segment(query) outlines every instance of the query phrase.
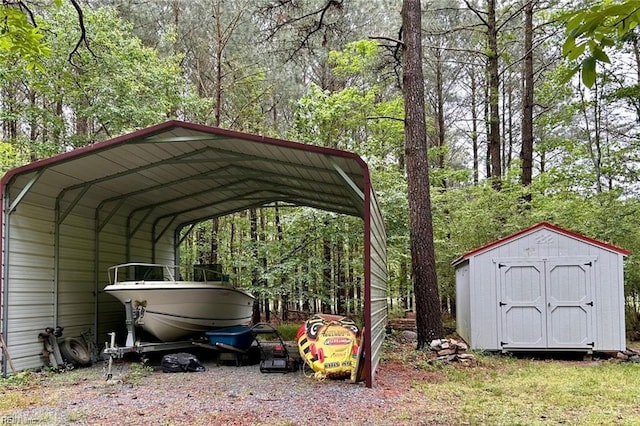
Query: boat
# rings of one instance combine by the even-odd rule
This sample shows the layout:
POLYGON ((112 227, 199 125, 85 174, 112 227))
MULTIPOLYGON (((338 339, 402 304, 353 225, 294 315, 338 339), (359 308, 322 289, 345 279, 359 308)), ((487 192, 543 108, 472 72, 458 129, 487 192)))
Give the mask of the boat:
POLYGON ((130 300, 134 313, 135 323, 154 336, 162 342, 171 342, 218 328, 247 325, 251 322, 254 300, 254 296, 244 290, 232 287, 227 276, 223 275, 219 265, 194 265, 193 269, 170 265, 147 263, 126 263, 109 267, 109 283, 103 290, 125 304, 130 300))

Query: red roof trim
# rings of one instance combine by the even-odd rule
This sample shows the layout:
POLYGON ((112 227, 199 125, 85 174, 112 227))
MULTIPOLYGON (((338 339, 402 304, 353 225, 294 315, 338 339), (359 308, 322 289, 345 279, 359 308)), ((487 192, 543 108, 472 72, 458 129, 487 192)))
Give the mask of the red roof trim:
POLYGON ((454 266, 467 259, 475 255, 500 245, 524 235, 540 229, 545 228, 559 233, 585 242, 620 254, 624 256, 630 256, 631 252, 621 248, 605 242, 588 237, 583 235, 557 226, 547 222, 541 222, 537 224, 522 230, 503 238, 497 240, 475 249, 465 253, 460 257, 452 262, 454 266))

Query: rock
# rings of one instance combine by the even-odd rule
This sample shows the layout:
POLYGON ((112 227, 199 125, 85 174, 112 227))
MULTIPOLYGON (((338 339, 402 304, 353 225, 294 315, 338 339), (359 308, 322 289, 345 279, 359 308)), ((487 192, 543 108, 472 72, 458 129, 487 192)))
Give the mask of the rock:
POLYGON ((621 360, 625 361, 629 359, 629 356, 628 356, 621 352, 619 352, 616 354, 616 358, 619 360, 621 360))
POLYGON ((473 354, 467 353, 459 353, 458 356, 461 360, 468 360, 475 359, 475 357, 473 354))
POLYGON ((402 331, 401 335, 404 340, 408 342, 412 342, 417 341, 417 333, 413 331, 407 330, 403 330, 405 331, 402 331))
POLYGON ((436 351, 441 349, 441 343, 442 343, 440 339, 435 339, 430 342, 430 347, 431 349, 436 351))
POLYGON ((440 356, 448 356, 456 353, 455 349, 445 349, 437 351, 437 355, 440 356))

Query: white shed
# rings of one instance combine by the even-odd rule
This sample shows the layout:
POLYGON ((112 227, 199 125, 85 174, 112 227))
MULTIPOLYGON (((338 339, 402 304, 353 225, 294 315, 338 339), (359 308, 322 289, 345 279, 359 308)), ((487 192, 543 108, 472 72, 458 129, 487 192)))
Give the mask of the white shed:
POLYGON ((457 332, 472 348, 493 351, 619 351, 626 348, 625 334, 623 258, 631 254, 625 250, 548 223, 543 222, 466 253, 453 262, 456 275, 457 332))

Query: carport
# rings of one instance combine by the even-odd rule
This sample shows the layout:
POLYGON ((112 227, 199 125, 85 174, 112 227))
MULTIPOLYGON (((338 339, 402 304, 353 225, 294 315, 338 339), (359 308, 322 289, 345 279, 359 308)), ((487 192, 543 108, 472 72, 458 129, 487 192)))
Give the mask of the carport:
MULTIPOLYGON (((2 262, 0 270, 2 332, 14 365, 19 370, 43 365, 42 345, 36 336, 47 327, 63 326, 66 335, 73 336, 90 327, 100 347, 116 322, 121 321, 122 307, 100 291, 108 281, 107 270, 112 265, 131 261, 178 264, 180 231, 204 220, 279 202, 294 206, 305 206, 363 218, 364 224, 364 348, 366 356, 366 385, 372 387, 379 360, 386 319, 386 238, 382 219, 366 163, 354 153, 177 121, 164 123, 11 170, 2 178, 0 230, 2 245, 2 262)), ((7 358, 2 354, 2 373, 7 374, 7 358)))

